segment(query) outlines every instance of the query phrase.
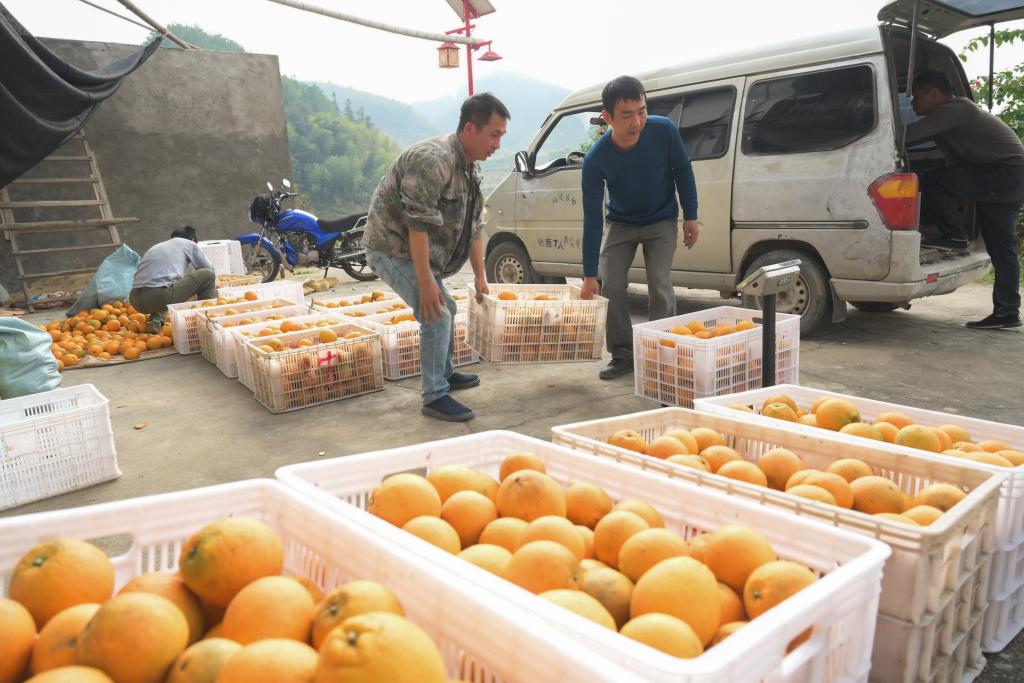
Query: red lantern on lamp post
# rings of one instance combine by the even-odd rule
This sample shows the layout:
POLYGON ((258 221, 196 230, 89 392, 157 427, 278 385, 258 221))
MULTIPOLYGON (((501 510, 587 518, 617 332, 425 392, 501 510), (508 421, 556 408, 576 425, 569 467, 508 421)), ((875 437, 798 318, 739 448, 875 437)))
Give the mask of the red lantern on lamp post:
MULTIPOLYGON (((464 26, 446 32, 447 35, 460 34, 471 38, 471 30, 477 27, 472 24, 472 20, 496 11, 489 0, 447 0, 449 4, 456 13, 464 22, 464 26)), ((466 45, 468 84, 468 96, 474 95, 472 64, 472 53, 484 47, 489 48, 478 60, 492 62, 503 58, 491 49, 491 40, 474 45, 466 45)), ((455 68, 459 66, 457 48, 451 43, 444 43, 439 49, 439 68, 455 68)))

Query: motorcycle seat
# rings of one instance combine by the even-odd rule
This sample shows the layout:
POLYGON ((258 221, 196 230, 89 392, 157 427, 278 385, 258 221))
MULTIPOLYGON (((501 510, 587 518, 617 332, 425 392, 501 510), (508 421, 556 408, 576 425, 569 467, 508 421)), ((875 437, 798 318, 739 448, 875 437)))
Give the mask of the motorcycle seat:
POLYGON ((345 232, 352 229, 360 220, 365 217, 366 213, 355 213, 337 219, 329 220, 318 218, 317 222, 323 232, 345 232))

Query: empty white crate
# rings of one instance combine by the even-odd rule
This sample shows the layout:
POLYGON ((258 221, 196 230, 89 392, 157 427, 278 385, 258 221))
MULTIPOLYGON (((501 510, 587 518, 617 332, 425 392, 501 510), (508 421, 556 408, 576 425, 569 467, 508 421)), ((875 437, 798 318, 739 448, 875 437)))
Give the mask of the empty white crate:
MULTIPOLYGON (((692 407, 694 399, 746 390, 762 386, 762 311, 723 306, 633 326, 634 366, 634 382, 636 395, 668 405, 692 407), (733 325, 741 321, 751 321, 757 324, 755 328, 708 339, 670 334, 668 329, 698 320, 710 330, 722 322, 733 325)), ((776 375, 779 382, 797 382, 799 378, 799 315, 776 314, 776 375)))
POLYGON ((21 555, 39 543, 62 537, 88 539, 126 537, 131 545, 123 554, 113 557, 117 591, 129 580, 145 572, 176 572, 181 547, 190 536, 207 524, 227 516, 243 515, 259 519, 273 527, 282 539, 285 551, 284 574, 309 578, 326 592, 354 579, 380 581, 393 591, 403 605, 407 618, 426 631, 442 653, 449 677, 497 683, 558 683, 583 678, 604 683, 641 683, 640 679, 597 658, 521 608, 494 602, 491 597, 462 584, 456 577, 420 564, 416 555, 347 519, 334 516, 274 480, 258 479, 64 510, 0 519, 0 586, 4 586, 21 555))
MULTIPOLYGON (((235 328, 231 328, 231 334, 229 338, 235 359, 236 376, 241 384, 255 393, 255 384, 252 360, 245 346, 248 340, 258 337, 264 339, 268 337, 259 337, 259 332, 270 327, 278 327, 282 321, 265 321, 235 328), (252 337, 243 333, 251 333, 252 337)), ((322 313, 310 313, 310 314, 290 317, 289 319, 297 323, 312 323, 327 322, 334 324, 346 321, 342 316, 322 313)), ((277 336, 286 332, 279 332, 268 336, 277 336)))
POLYGON ((0 401, 0 510, 6 509, 120 477, 109 413, 109 401, 90 383, 0 401))
POLYGON ((257 300, 285 300, 292 303, 305 305, 305 296, 302 283, 298 281, 284 279, 270 282, 264 282, 253 284, 225 287, 218 289, 218 297, 225 298, 234 298, 245 297, 247 293, 251 292, 255 294, 257 300))
POLYGON ((493 599, 529 610, 591 650, 595 659, 601 656, 649 681, 669 682, 844 681, 862 681, 867 678, 882 565, 890 550, 877 541, 636 469, 510 432, 495 431, 407 447, 288 466, 277 470, 277 477, 354 524, 362 525, 418 554, 426 564, 445 570, 493 599), (824 575, 821 579, 744 627, 743 637, 727 639, 693 660, 678 659, 644 646, 559 607, 407 533, 364 511, 372 491, 391 473, 428 470, 455 463, 496 476, 501 462, 509 453, 531 451, 543 461, 549 474, 563 486, 585 480, 601 486, 615 499, 638 496, 658 508, 667 526, 688 538, 727 523, 748 524, 762 531, 781 557, 799 562, 824 575), (787 644, 810 626, 814 629, 810 639, 786 657, 787 644))
POLYGON ((242 255, 241 244, 238 240, 201 240, 197 244, 203 253, 211 262, 215 275, 242 275, 246 273, 242 255))
POLYGON ((304 304, 290 304, 281 308, 239 313, 234 315, 222 316, 211 320, 201 313, 198 328, 201 355, 209 362, 215 365, 228 377, 236 377, 237 373, 233 344, 230 343, 233 328, 239 326, 240 321, 251 320, 249 324, 275 318, 280 322, 290 317, 308 314, 309 310, 304 304))

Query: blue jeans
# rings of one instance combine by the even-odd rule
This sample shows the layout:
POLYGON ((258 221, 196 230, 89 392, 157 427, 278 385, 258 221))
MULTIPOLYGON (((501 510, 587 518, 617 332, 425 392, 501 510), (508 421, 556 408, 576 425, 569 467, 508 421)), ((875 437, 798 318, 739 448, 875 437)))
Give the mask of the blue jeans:
POLYGON ((419 284, 414 264, 411 260, 392 258, 380 252, 366 249, 367 264, 407 303, 412 307, 415 317, 420 323, 420 354, 423 404, 428 404, 448 394, 450 389, 448 379, 455 372, 452 362, 455 338, 454 318, 457 312, 457 306, 441 280, 434 276, 446 305, 441 308, 439 316, 429 324, 421 318, 419 284))

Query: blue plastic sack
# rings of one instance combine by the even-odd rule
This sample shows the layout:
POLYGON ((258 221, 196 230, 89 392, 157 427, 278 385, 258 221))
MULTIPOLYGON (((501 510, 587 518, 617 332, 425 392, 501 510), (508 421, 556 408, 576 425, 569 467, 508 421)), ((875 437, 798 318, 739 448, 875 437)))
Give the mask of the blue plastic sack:
POLYGON ((51 350, 52 339, 48 333, 22 320, 11 317, 0 317, 0 399, 8 399, 53 390, 59 387, 62 381, 62 376, 58 370, 57 360, 51 350))
POLYGON ((94 276, 82 291, 78 298, 66 313, 66 317, 72 317, 82 310, 89 310, 117 300, 126 301, 130 293, 134 276, 140 261, 139 255, 126 245, 122 246, 106 258, 100 266, 94 276))

